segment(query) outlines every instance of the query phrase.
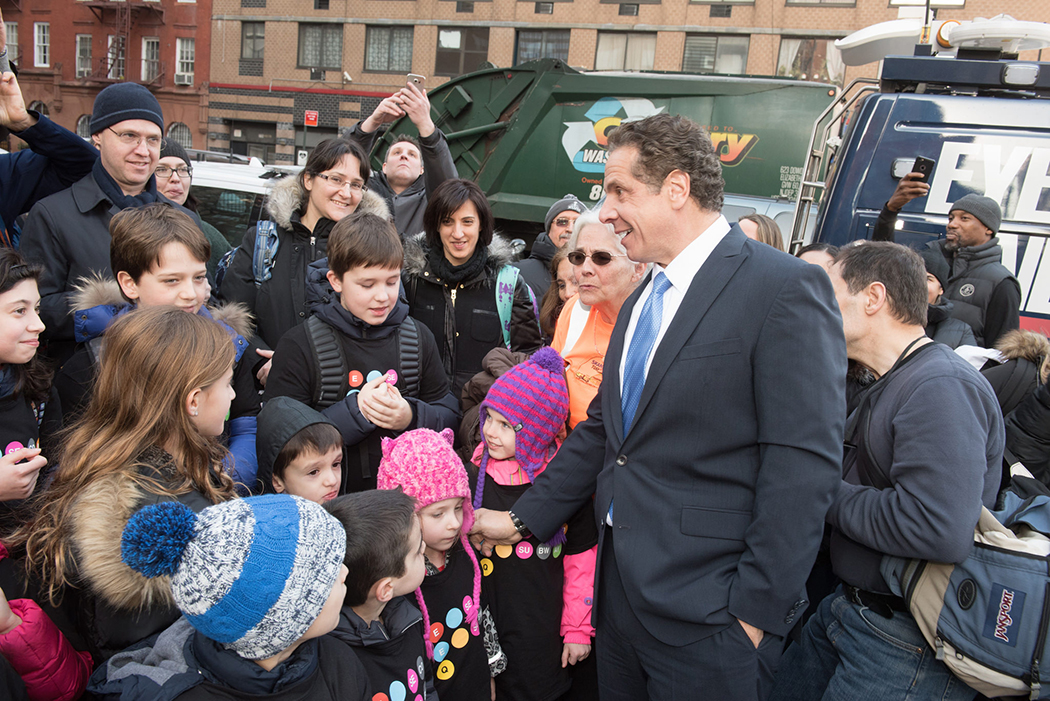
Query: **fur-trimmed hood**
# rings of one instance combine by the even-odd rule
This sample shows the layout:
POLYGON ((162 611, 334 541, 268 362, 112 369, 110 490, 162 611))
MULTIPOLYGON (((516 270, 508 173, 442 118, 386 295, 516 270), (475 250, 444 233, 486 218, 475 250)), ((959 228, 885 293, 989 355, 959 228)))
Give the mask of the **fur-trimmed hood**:
POLYGON ((1003 335, 994 347, 1005 356, 1003 362, 1017 358, 1024 358, 1040 367, 1040 380, 1045 383, 1050 372, 1050 340, 1042 333, 1020 329, 1015 329, 1003 335))
MULTIPOLYGON (((272 217, 274 222, 283 229, 290 229, 292 225, 292 217, 298 210, 304 193, 298 175, 290 175, 276 182, 268 194, 265 207, 268 214, 272 217)), ((381 196, 369 190, 365 190, 362 194, 362 198, 356 211, 367 212, 391 220, 391 214, 387 205, 381 196)))
MULTIPOLYGON (((428 248, 425 231, 404 239, 404 274, 412 276, 419 276, 426 272, 432 272, 427 258, 428 248)), ((488 259, 485 267, 491 272, 497 271, 504 266, 513 262, 514 258, 514 251, 510 241, 497 233, 493 235, 492 243, 487 247, 488 259)))
MULTIPOLYGON (((118 284, 115 280, 96 275, 89 278, 82 278, 74 286, 71 298, 71 307, 74 314, 74 324, 77 340, 83 342, 101 335, 113 320, 134 307, 122 295, 118 284)), ((212 318, 225 326, 244 339, 250 339, 254 333, 254 319, 246 305, 239 303, 222 303, 215 306, 207 306, 207 310, 212 318)))

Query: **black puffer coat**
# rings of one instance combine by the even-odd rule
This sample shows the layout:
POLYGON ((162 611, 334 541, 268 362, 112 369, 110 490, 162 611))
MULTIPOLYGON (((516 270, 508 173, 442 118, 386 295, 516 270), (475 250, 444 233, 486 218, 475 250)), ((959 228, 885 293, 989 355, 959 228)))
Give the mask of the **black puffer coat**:
MULTIPOLYGON (((437 277, 427 259, 427 247, 424 233, 406 240, 405 248, 404 286, 408 299, 411 315, 429 328, 437 340, 445 370, 451 381, 453 394, 458 397, 464 384, 482 369, 483 358, 492 349, 503 345, 503 336, 496 302, 496 281, 500 269, 512 261, 510 242, 496 235, 487 250, 488 260, 482 273, 453 287, 437 277)), ((519 275, 514 293, 510 327, 510 351, 531 353, 543 344, 535 307, 524 278, 519 275)))

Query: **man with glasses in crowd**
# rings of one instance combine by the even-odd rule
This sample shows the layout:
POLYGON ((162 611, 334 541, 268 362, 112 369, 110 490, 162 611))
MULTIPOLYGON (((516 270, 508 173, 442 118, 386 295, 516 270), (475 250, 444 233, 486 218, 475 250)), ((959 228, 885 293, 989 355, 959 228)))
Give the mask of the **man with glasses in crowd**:
POLYGON ((119 211, 156 202, 168 202, 190 215, 199 226, 197 215, 173 203, 158 192, 154 172, 159 157, 164 125, 160 104, 147 88, 139 84, 121 83, 106 87, 96 98, 90 123, 92 143, 99 149, 100 155, 91 172, 68 189, 41 200, 30 211, 22 236, 21 251, 27 260, 45 265, 45 273, 40 282, 41 314, 47 330, 41 335, 46 343, 46 356, 60 365, 76 347, 68 297, 79 279, 97 276, 112 277, 109 262, 109 220, 119 211))
POLYGON ((545 231, 538 235, 532 247, 529 257, 517 264, 522 276, 538 298, 542 298, 552 281, 550 263, 556 252, 568 243, 576 220, 587 208, 575 195, 568 194, 552 205, 545 217, 545 231))

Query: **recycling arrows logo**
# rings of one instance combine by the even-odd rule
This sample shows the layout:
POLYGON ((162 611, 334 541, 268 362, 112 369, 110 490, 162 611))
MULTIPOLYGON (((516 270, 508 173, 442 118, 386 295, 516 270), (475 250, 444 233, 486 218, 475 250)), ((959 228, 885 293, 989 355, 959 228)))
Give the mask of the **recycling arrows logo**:
POLYGON ((566 129, 562 136, 562 146, 576 169, 581 172, 590 173, 604 173, 608 132, 623 122, 636 121, 663 112, 664 107, 656 107, 650 100, 642 98, 617 98, 605 97, 596 101, 584 115, 590 121, 564 122, 566 129))

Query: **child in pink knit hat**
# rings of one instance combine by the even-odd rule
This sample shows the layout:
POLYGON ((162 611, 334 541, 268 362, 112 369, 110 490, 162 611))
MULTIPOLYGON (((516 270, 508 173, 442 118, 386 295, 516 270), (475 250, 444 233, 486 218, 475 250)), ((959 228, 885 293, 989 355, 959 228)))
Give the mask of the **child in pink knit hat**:
MULTIPOLYGON (((585 694, 576 686, 585 682, 586 674, 571 678, 569 667, 589 656, 594 632, 591 621, 597 531, 590 503, 546 544, 531 536, 513 546, 497 546, 491 557, 481 560, 484 594, 493 604, 493 615, 512 666, 496 682, 498 699, 512 701, 542 701, 563 696, 573 684, 573 698, 583 698, 585 694)), ((542 348, 525 361, 513 367, 495 381, 480 406, 483 439, 472 457, 479 472, 472 507, 508 511, 548 464, 558 448, 569 411, 564 359, 552 348, 542 348)))
POLYGON ((416 429, 394 439, 384 438, 377 482, 378 489, 400 488, 415 499, 421 525, 427 574, 416 594, 427 632, 426 647, 435 664, 435 688, 440 698, 468 701, 490 701, 494 693, 493 678, 506 668, 507 660, 499 646, 495 627, 481 596, 481 570, 467 536, 475 518, 467 473, 452 446, 454 434, 450 428, 437 433, 429 429, 416 429))

